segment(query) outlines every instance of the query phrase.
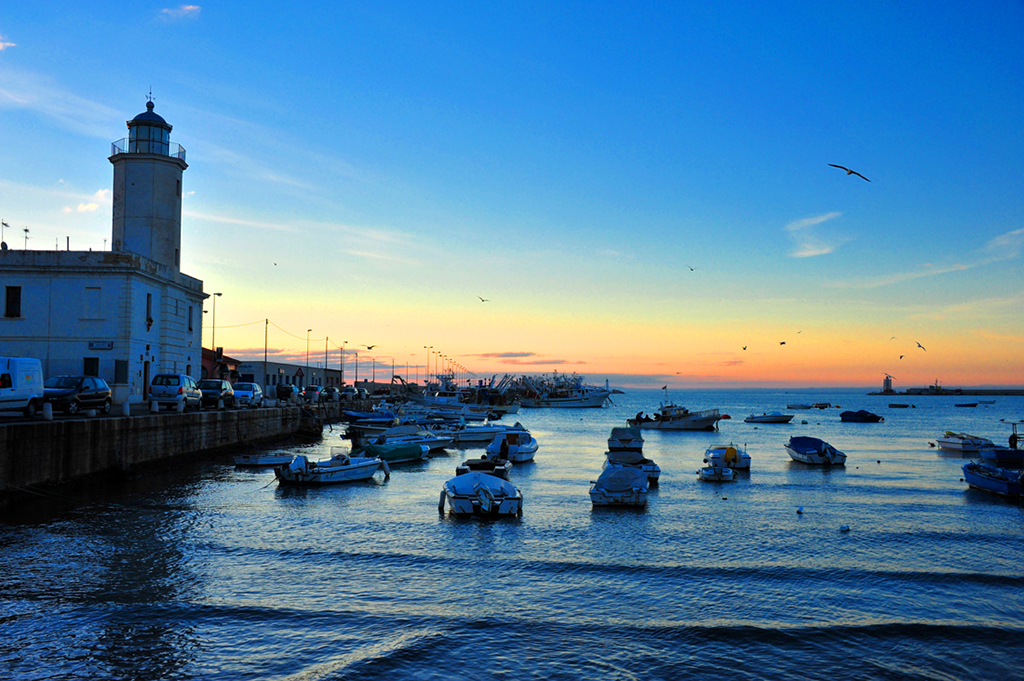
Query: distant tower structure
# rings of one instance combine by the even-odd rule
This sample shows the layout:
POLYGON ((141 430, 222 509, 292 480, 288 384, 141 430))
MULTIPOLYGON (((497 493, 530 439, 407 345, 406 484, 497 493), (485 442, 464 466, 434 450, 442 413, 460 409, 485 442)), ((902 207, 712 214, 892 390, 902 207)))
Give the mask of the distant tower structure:
POLYGON ((129 136, 111 144, 110 162, 114 165, 112 251, 135 253, 180 272, 182 174, 186 168, 185 151, 180 145, 171 143, 169 138, 172 126, 153 111, 155 103, 150 99, 146 104, 146 111, 127 122, 129 136))
POLYGON ((893 393, 893 389, 892 384, 893 377, 887 374, 886 374, 884 379, 883 384, 882 392, 888 394, 893 393))

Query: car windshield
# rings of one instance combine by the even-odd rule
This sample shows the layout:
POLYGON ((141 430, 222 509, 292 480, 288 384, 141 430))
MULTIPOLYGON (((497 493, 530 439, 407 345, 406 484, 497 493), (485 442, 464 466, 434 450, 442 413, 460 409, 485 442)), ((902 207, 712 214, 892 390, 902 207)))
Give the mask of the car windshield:
POLYGON ((152 385, 169 386, 176 386, 180 385, 180 378, 176 375, 158 375, 153 378, 152 385))
POLYGON ((239 383, 234 385, 234 389, 237 393, 237 391, 253 391, 253 385, 248 383, 239 383))
POLYGON ((44 387, 49 388, 59 388, 64 389, 73 388, 77 388, 81 385, 82 379, 77 377, 65 376, 60 376, 58 377, 52 377, 44 382, 44 387))
POLYGON ((202 389, 221 389, 221 382, 217 380, 205 380, 199 382, 199 387, 202 389))

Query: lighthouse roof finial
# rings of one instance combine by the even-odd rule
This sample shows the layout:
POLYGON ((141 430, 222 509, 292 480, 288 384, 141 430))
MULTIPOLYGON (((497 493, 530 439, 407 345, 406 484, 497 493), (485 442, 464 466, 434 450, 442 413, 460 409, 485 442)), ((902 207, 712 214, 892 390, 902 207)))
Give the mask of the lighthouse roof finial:
POLYGON ((156 125, 167 128, 169 130, 173 127, 165 121, 162 117, 154 112, 154 101, 151 89, 147 96, 146 111, 137 115, 135 118, 128 122, 128 127, 130 128, 137 124, 156 125))

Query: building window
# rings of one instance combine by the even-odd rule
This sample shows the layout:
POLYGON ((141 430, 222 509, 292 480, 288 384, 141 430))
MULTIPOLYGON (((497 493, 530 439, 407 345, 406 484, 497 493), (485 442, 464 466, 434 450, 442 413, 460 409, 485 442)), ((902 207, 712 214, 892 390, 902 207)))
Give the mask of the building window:
POLYGON ((175 266, 176 268, 180 268, 180 249, 175 249, 175 266))
POLYGON ((181 196, 181 180, 179 179, 177 180, 176 189, 176 194, 179 199, 181 196))
POLYGON ((190 305, 188 308, 188 331, 191 332, 193 331, 193 306, 190 305))
POLYGON ((5 286, 5 311, 4 316, 10 318, 21 318, 21 286, 5 286))
POLYGON ((101 315, 100 313, 101 301, 101 289, 98 287, 85 287, 85 296, 84 317, 87 319, 99 319, 101 315))
POLYGON ((83 374, 87 376, 99 376, 99 357, 87 357, 83 359, 83 374))
POLYGON ((147 319, 152 318, 152 294, 147 292, 146 311, 146 315, 147 319))

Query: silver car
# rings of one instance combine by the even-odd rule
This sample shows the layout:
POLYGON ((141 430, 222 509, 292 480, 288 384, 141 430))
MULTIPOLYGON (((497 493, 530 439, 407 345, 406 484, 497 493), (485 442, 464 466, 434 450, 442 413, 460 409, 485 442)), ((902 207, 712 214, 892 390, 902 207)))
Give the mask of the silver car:
POLYGON ((233 384, 236 403, 239 407, 257 408, 262 406, 264 398, 264 394, 260 385, 256 383, 249 383, 242 382, 233 384))
POLYGON ((150 390, 150 400, 161 406, 165 405, 171 408, 176 408, 178 403, 184 403, 182 408, 187 409, 191 407, 201 410, 202 392, 193 378, 187 375, 175 374, 156 374, 151 381, 150 390))

